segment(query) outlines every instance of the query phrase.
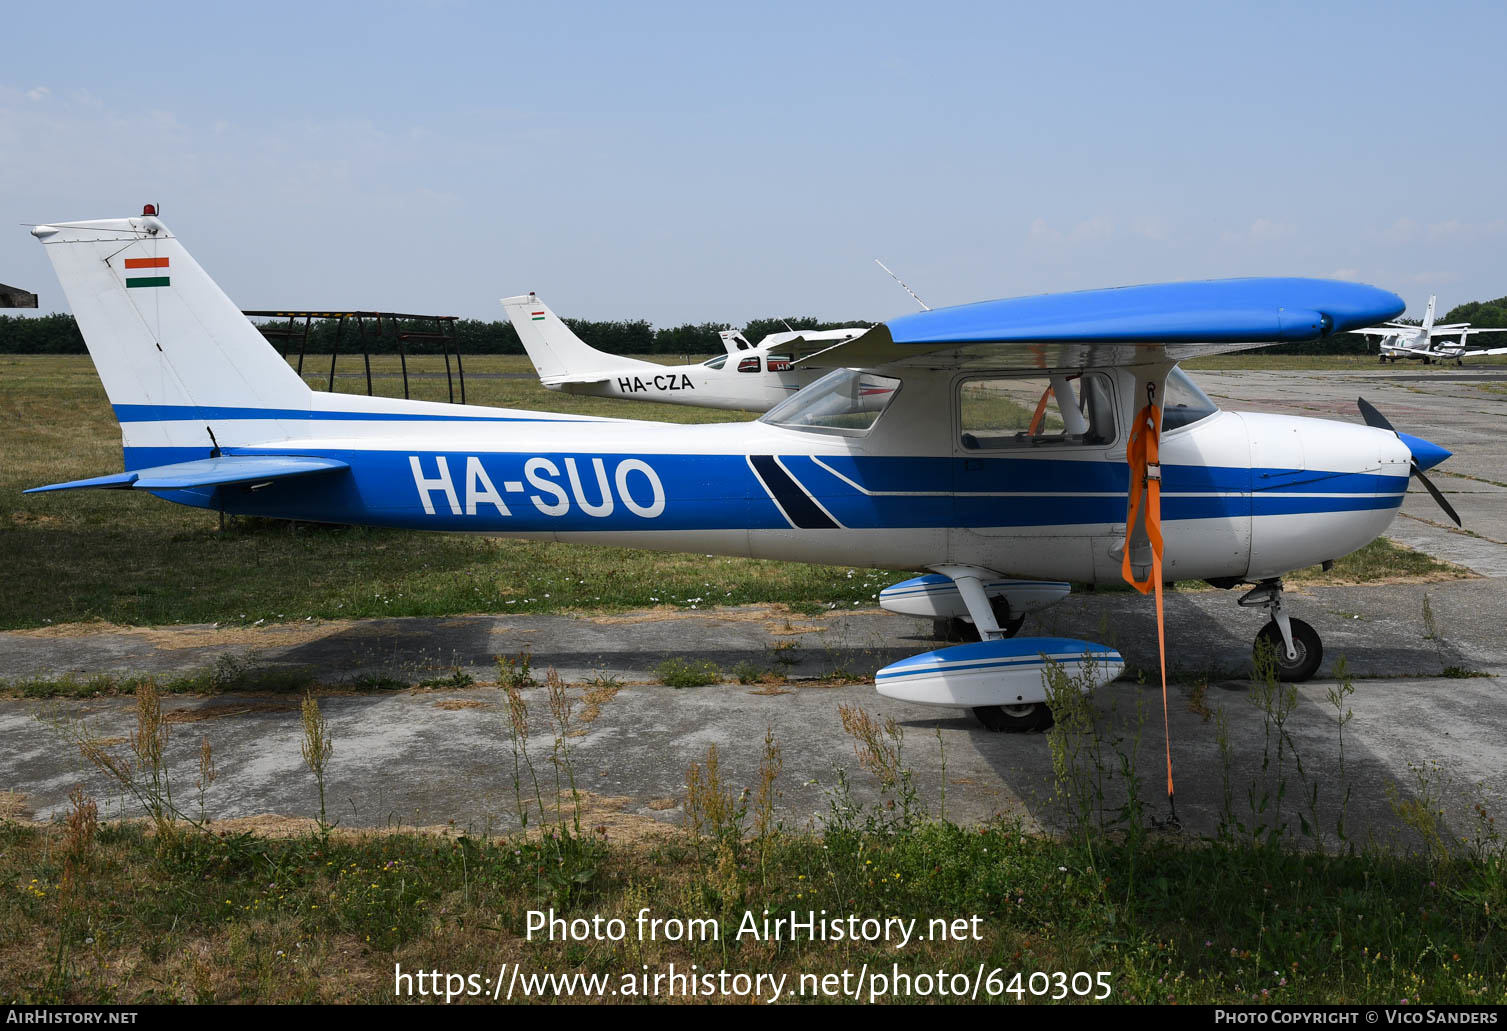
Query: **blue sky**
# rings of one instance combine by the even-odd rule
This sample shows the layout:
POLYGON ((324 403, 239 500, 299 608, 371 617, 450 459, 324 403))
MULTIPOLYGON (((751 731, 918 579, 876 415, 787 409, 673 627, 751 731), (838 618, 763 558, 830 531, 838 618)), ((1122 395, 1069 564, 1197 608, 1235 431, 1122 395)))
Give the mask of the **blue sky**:
POLYGON ((1255 274, 1340 276, 1399 291, 1417 316, 1432 291, 1443 306, 1507 294, 1503 51, 1507 4, 1000 3, 514 4, 436 3, 30 4, 9 9, 0 83, 0 225, 0 280, 40 292, 44 309, 63 308, 55 276, 21 223, 129 215, 149 200, 215 279, 244 307, 382 308, 501 319, 497 297, 533 289, 561 313, 593 318, 645 317, 661 325, 787 313, 875 320, 911 311, 911 302, 871 261, 880 256, 933 306, 1013 295, 1163 280, 1255 274))

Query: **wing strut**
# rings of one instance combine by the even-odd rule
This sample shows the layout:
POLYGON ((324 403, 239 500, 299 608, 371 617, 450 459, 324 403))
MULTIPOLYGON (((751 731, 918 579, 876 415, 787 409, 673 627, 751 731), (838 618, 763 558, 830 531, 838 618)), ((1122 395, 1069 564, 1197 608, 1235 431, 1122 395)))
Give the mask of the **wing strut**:
POLYGON ((1136 414, 1127 451, 1130 482, 1125 548, 1122 560, 1122 577, 1143 594, 1154 590, 1164 716, 1167 786, 1171 826, 1180 827, 1176 812, 1170 742, 1170 719, 1168 713, 1162 567, 1163 541, 1161 530, 1161 466, 1159 460, 1159 439, 1163 412, 1157 403, 1158 391, 1165 383, 1165 369, 1162 376, 1145 379, 1146 403, 1136 414))

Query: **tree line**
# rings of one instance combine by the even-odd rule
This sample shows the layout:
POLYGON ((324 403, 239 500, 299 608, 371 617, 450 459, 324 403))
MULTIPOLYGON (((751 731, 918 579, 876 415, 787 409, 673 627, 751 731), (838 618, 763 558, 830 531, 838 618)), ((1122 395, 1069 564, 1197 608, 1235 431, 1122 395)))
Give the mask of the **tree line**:
MULTIPOLYGON (((512 322, 457 319, 450 326, 449 341, 436 339, 436 320, 384 320, 379 331, 374 321, 366 318, 359 329, 354 320, 311 319, 305 339, 303 319, 253 319, 279 350, 292 357, 302 349, 306 354, 353 353, 391 354, 402 348, 408 354, 439 353, 442 348, 466 354, 525 354, 512 322)), ((587 320, 567 318, 563 320, 586 344, 603 351, 621 355, 663 354, 702 355, 721 353, 724 349, 719 333, 734 327, 726 323, 705 323, 656 328, 646 320, 587 320)), ((33 318, 0 315, 0 354, 86 354, 85 344, 72 315, 59 313, 33 318)), ((791 328, 816 330, 869 325, 867 320, 840 322, 795 316, 753 320, 741 329, 747 339, 756 343, 767 334, 791 328)))
MULTIPOLYGON (((289 336, 287 320, 256 320, 283 354, 295 355, 302 347, 307 354, 351 353, 396 354, 400 346, 409 354, 437 353, 444 347, 465 354, 524 354, 523 349, 511 321, 454 320, 450 344, 433 338, 436 328, 433 320, 384 321, 380 335, 368 319, 363 337, 349 319, 343 329, 336 320, 312 320, 305 342, 302 320, 296 320, 289 336)), ((565 323, 590 346, 614 354, 708 355, 723 352, 719 332, 733 328, 730 324, 712 322, 657 328, 646 320, 586 320, 566 318, 565 323)), ((56 313, 38 317, 0 316, 0 354, 83 354, 87 351, 72 314, 56 313)), ((1277 345, 1264 349, 1271 354, 1365 354, 1376 346, 1357 334, 1341 334, 1320 340, 1277 345)), ((1507 296, 1493 300, 1469 302, 1456 306, 1439 319, 1440 323, 1469 322, 1474 326, 1507 328, 1507 296)), ((740 329, 754 344, 770 333, 793 329, 826 329, 868 325, 868 320, 833 321, 795 317, 754 319, 740 329)))

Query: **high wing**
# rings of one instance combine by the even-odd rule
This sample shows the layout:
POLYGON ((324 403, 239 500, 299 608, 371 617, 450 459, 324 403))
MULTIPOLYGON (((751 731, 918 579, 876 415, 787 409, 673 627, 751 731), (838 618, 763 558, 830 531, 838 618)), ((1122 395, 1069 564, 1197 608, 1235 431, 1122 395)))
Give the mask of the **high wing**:
POLYGON ((830 350, 836 345, 854 340, 863 335, 866 331, 862 326, 851 329, 833 330, 808 330, 771 334, 760 341, 756 349, 761 353, 787 356, 796 361, 830 350))
POLYGON ((350 468, 346 462, 330 458, 307 456, 230 455, 134 470, 93 478, 55 484, 29 489, 23 493, 36 493, 77 489, 117 489, 172 490, 268 483, 288 478, 331 473, 350 468))
POLYGON ((888 364, 940 368, 987 366, 1052 369, 1150 365, 1292 341, 1310 340, 1373 326, 1402 314, 1406 304, 1394 293, 1354 282, 1300 278, 1251 278, 1147 285, 1006 299, 912 313, 881 323, 859 337, 804 358, 832 366, 871 367, 888 364))

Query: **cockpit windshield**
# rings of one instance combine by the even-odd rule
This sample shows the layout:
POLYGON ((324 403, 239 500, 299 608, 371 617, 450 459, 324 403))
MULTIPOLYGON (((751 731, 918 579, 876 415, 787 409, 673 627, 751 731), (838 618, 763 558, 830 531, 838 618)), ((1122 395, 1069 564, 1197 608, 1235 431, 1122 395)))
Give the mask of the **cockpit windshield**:
POLYGON ((1163 407, 1162 430, 1167 431, 1190 425, 1216 413, 1218 409, 1214 402, 1205 394, 1181 368, 1174 368, 1167 377, 1163 407))
POLYGON ((868 431, 893 399, 901 384, 900 380, 851 369, 838 369, 826 375, 773 408, 761 418, 761 422, 793 429, 835 434, 858 434, 868 431))
POLYGON ((713 369, 721 369, 726 363, 728 356, 727 354, 722 354, 714 357, 702 363, 702 366, 713 369))

